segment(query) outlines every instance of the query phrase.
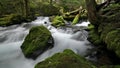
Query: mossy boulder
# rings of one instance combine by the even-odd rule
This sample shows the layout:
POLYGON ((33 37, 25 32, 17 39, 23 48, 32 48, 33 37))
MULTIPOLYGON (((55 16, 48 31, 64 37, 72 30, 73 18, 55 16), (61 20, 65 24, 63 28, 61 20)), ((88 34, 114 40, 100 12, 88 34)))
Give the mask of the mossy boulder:
POLYGON ((34 67, 36 68, 95 68, 95 67, 93 64, 92 66, 90 62, 89 62, 84 58, 76 54, 72 51, 68 49, 65 50, 61 53, 57 53, 51 57, 50 57, 43 61, 39 63, 34 67))
POLYGON ((58 16, 54 17, 52 21, 52 25, 56 27, 63 26, 65 25, 65 21, 63 17, 61 16, 58 16))
POLYGON ((115 52, 120 58, 120 29, 116 29, 116 30, 111 31, 106 35, 105 42, 107 44, 107 48, 115 51, 115 52))
POLYGON ((33 27, 30 31, 26 38, 25 39, 21 47, 22 50, 24 54, 27 58, 30 58, 35 59, 46 50, 49 48, 53 47, 54 42, 50 32, 46 27, 42 26, 36 26, 38 27, 33 27))

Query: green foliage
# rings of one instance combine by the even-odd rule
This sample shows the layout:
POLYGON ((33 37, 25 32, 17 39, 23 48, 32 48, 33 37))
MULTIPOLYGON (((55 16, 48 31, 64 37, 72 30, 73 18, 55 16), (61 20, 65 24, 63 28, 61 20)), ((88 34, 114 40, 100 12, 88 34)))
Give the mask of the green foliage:
POLYGON ((2 9, 3 10, 0 10, 2 13, 1 15, 8 14, 15 13, 19 14, 17 13, 21 14, 20 13, 22 14, 23 10, 22 12, 23 4, 22 0, 0 0, 1 5, 2 9))
POLYGON ((48 42, 51 37, 51 33, 50 32, 46 27, 42 26, 36 26, 38 27, 33 27, 30 31, 30 32, 25 39, 25 40, 22 45, 21 47, 23 52, 26 57, 35 59, 35 58, 49 47, 53 46, 53 44, 49 44, 48 42))
POLYGON ((44 16, 59 15, 60 13, 60 7, 67 5, 67 8, 73 9, 74 11, 74 7, 76 10, 76 6, 75 8, 76 5, 78 9, 80 2, 82 5, 81 1, 82 2, 84 1, 82 0, 83 1, 79 0, 70 1, 72 0, 64 0, 59 2, 60 1, 52 1, 54 2, 51 4, 50 5, 50 0, 34 0, 36 1, 31 0, 27 0, 27 3, 25 3, 25 0, 0 0, 0 15, 1 15, 0 17, 3 17, 5 15, 13 14, 13 13, 21 15, 23 15, 23 16, 31 19, 33 17, 34 19, 34 15, 40 16, 38 15, 44 16), (25 4, 29 5, 27 6, 27 8, 25 4), (60 3, 58 4, 58 2, 60 3), (59 6, 57 5, 61 5, 59 6), (27 17, 26 15, 27 13, 27 17))
POLYGON ((23 22, 24 19, 25 18, 18 14, 11 14, 9 15, 8 15, 2 18, 0 18, 0 26, 6 26, 14 24, 20 24, 22 20, 23 22))
POLYGON ((52 22, 52 25, 56 27, 63 26, 65 25, 65 22, 62 16, 58 16, 54 17, 54 18, 52 22))
POLYGON ((114 50, 119 57, 120 57, 120 29, 115 30, 111 31, 107 34, 107 35, 105 39, 105 43, 107 44, 107 48, 110 49, 114 50))
POLYGON ((77 68, 96 68, 92 65, 91 64, 90 62, 89 62, 84 58, 76 54, 72 51, 68 49, 64 50, 64 52, 60 53, 58 53, 55 54, 51 57, 47 58, 46 60, 39 63, 34 67, 36 68, 74 68, 72 67, 77 68))

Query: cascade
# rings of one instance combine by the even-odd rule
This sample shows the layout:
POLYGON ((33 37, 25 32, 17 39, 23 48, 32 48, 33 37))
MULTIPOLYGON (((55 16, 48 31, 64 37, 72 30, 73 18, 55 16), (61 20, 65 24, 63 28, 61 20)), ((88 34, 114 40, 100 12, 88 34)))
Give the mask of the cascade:
MULTIPOLYGON (((74 51, 74 52, 83 56, 87 54, 87 53, 92 47, 88 40, 87 41, 88 33, 84 30, 78 30, 74 32, 74 28, 67 27, 65 28, 54 28, 54 27, 50 25, 49 18, 47 17, 39 17, 34 21, 33 21, 30 23, 24 23, 20 25, 14 25, 7 27, 0 27, 0 68, 34 68, 35 64, 36 64, 41 61, 42 61, 56 53, 61 52, 66 49, 70 49, 74 51), (34 26, 40 26, 38 25, 43 25, 49 29, 54 39, 54 43, 55 41, 54 47, 48 50, 41 55, 35 60, 25 58, 20 48, 20 47, 22 44, 26 36, 29 32, 30 28, 34 26), (46 22, 48 23, 43 23, 46 22)), ((90 23, 88 22, 84 22, 80 24, 77 24, 73 27, 88 27, 86 26, 90 23)))

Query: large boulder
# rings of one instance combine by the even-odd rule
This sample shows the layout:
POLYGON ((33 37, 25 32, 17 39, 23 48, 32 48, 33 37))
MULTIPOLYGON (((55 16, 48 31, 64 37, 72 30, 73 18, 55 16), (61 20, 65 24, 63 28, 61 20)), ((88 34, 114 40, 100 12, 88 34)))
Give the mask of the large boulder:
POLYGON ((66 49, 66 51, 65 49, 63 53, 57 53, 51 57, 47 58, 46 60, 39 63, 34 67, 36 68, 96 68, 93 64, 92 66, 90 62, 89 62, 84 58, 76 54, 72 51, 68 49, 66 49))
POLYGON ((24 54, 27 58, 30 58, 35 59, 46 50, 49 48, 53 47, 54 41, 53 43, 53 39, 50 32, 46 27, 42 26, 36 26, 38 27, 33 27, 30 31, 26 38, 25 39, 21 47, 22 50, 24 54))

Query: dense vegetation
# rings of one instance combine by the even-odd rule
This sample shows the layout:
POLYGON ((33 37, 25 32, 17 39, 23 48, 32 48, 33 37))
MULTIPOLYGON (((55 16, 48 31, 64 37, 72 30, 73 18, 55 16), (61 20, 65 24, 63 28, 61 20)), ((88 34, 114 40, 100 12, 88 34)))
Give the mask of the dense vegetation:
POLYGON ((59 15, 64 12, 72 11, 80 7, 81 4, 84 8, 85 4, 84 6, 84 0, 73 0, 75 1, 67 0, 54 0, 56 1, 50 0, 34 0, 36 1, 30 0, 0 0, 0 26, 7 26, 13 24, 19 24, 24 21, 26 22, 34 20, 37 16, 46 16, 59 15), (14 18, 17 17, 15 20, 15 23, 12 19, 11 21, 11 18, 14 18))

